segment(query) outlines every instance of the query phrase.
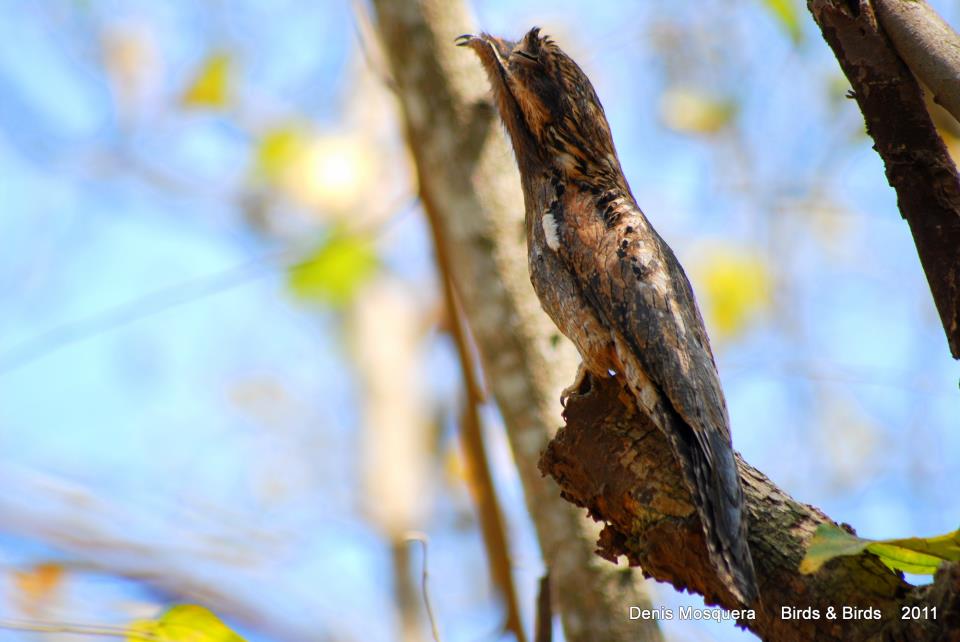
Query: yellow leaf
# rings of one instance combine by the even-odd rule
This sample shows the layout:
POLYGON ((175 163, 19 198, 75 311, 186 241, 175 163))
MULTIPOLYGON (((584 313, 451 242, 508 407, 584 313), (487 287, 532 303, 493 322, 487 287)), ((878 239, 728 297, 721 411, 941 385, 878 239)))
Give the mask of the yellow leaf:
POLYGON ((807 574, 815 572, 825 563, 835 557, 861 554, 865 551, 876 554, 885 565, 893 570, 919 574, 934 574, 940 564, 946 561, 960 561, 960 530, 943 535, 927 538, 912 538, 881 540, 874 540, 859 538, 831 524, 821 524, 811 540, 806 554, 800 566, 800 572, 807 574))
POLYGON ((662 120, 667 127, 681 133, 700 135, 710 135, 718 133, 732 121, 736 113, 736 105, 732 100, 721 98, 696 89, 682 88, 672 88, 664 92, 660 102, 660 112, 662 120))
POLYGON ((289 276, 289 285, 294 292, 304 299, 318 300, 334 307, 341 307, 350 301, 357 289, 371 277, 377 268, 378 262, 373 246, 367 238, 340 230, 336 230, 307 258, 290 269, 289 276))
POLYGON ((759 257, 747 251, 726 247, 720 247, 707 252, 695 267, 704 300, 704 304, 708 325, 719 341, 729 340, 741 335, 752 321, 770 306, 771 278, 766 263, 759 257))
POLYGON ((152 639, 161 642, 244 642, 243 638, 229 628, 213 613, 204 607, 196 605, 176 605, 165 611, 158 620, 140 620, 131 624, 127 642, 140 642, 145 639, 152 639))
POLYGON ((799 43, 802 39, 802 28, 795 0, 763 0, 763 3, 773 15, 795 43, 799 43))
POLYGON ((274 185, 281 183, 289 173, 291 169, 303 156, 306 146, 305 134, 299 126, 285 125, 268 130, 261 138, 257 148, 256 157, 257 172, 268 182, 274 185))
POLYGON ((880 542, 875 542, 867 545, 866 550, 877 555, 886 566, 892 570, 918 574, 934 574, 943 560, 936 557, 897 546, 880 542))
POLYGON ((225 107, 229 99, 230 85, 231 57, 225 53, 216 53, 208 56, 183 94, 181 102, 186 107, 203 107, 216 109, 225 107))

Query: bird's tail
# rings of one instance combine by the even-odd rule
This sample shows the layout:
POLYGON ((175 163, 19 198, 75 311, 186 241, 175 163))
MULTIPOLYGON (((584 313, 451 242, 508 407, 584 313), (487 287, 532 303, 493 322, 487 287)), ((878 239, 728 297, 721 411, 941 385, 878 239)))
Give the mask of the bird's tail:
POLYGON ((755 571, 747 541, 747 523, 742 490, 731 445, 725 436, 718 431, 708 431, 701 440, 681 418, 675 417, 683 425, 681 429, 672 431, 676 448, 702 523, 709 556, 714 568, 725 585, 742 604, 749 605, 756 600, 758 593, 755 571))

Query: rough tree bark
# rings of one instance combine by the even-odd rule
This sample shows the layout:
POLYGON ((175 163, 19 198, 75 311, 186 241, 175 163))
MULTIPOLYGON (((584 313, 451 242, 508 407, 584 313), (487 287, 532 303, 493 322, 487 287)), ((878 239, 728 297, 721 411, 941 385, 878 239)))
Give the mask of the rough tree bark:
MULTIPOLYGON (((588 393, 571 397, 564 415, 567 424, 550 444, 541 461, 541 468, 556 479, 566 497, 606 524, 600 538, 601 554, 612 559, 622 554, 654 578, 704 596, 706 603, 741 609, 717 579, 709 563, 700 523, 666 438, 641 415, 625 405, 614 379, 592 380, 588 393)), ((750 521, 749 544, 758 575, 762 604, 754 619, 740 622, 764 640, 960 640, 960 564, 941 570, 931 588, 912 588, 872 556, 837 558, 813 575, 802 575, 797 568, 818 525, 832 521, 815 507, 797 502, 737 456, 750 521), (884 616, 878 620, 827 619, 826 612, 831 605, 838 613, 845 606, 863 609, 878 608, 884 616), (901 621, 901 606, 937 606, 937 621, 901 621), (783 606, 818 609, 822 619, 785 619, 781 610, 783 606)))
POLYGON ((651 608, 636 574, 600 559, 593 553, 597 527, 577 508, 561 499, 554 484, 540 475, 536 461, 556 429, 560 391, 575 371, 574 352, 541 311, 527 274, 522 225, 523 206, 516 167, 489 102, 487 82, 475 57, 453 46, 455 37, 473 28, 462 3, 445 0, 373 0, 376 18, 402 114, 405 132, 416 166, 422 201, 439 242, 436 249, 450 269, 478 347, 486 379, 503 416, 543 555, 548 566, 567 641, 661 640, 656 621, 637 622, 628 620, 629 607, 651 608))
MULTIPOLYGON (((884 161, 889 184, 896 190, 900 212, 908 222, 954 358, 960 359, 960 210, 960 180, 956 168, 925 107, 920 86, 881 29, 869 0, 809 0, 808 7, 851 84, 877 151, 884 161)), ((899 38, 907 38, 905 29, 899 38)))

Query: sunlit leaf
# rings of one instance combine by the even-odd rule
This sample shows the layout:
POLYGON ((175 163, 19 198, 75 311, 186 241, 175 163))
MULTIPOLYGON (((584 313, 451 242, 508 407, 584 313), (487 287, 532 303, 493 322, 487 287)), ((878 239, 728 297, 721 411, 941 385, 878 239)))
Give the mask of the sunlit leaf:
POLYGON ((892 569, 917 574, 934 574, 943 560, 937 557, 916 552, 904 547, 880 543, 870 543, 866 550, 877 555, 885 565, 892 569))
POLYGON ((298 163, 292 167, 289 189, 302 202, 313 207, 337 211, 349 211, 362 204, 363 195, 368 192, 373 173, 372 168, 374 153, 357 137, 338 136, 334 137, 317 137, 307 145, 298 163))
POLYGON ((267 131, 261 139, 257 149, 256 166, 260 176, 274 187, 281 190, 298 203, 325 213, 349 213, 359 206, 372 181, 375 153, 361 137, 340 135, 333 136, 312 134, 306 128, 296 125, 283 125, 267 131))
POLYGON ((686 88, 672 88, 664 92, 660 102, 660 114, 665 125, 671 129, 685 134, 706 135, 715 134, 731 123, 736 113, 736 105, 732 100, 712 95, 696 89, 686 88))
POLYGON ((292 166, 299 162, 305 152, 306 146, 306 135, 302 128, 294 125, 283 125, 269 130, 262 136, 257 147, 256 156, 256 164, 258 173, 271 184, 278 185, 286 178, 292 166))
POLYGON ((826 562, 836 557, 854 555, 869 552, 875 554, 887 566, 893 570, 917 574, 933 574, 942 562, 949 561, 960 561, 960 530, 943 535, 927 538, 912 538, 881 540, 874 540, 859 538, 831 524, 821 524, 811 540, 806 554, 800 566, 800 572, 807 574, 815 572, 826 562))
POLYGON ((229 55, 221 52, 212 54, 206 58, 182 96, 182 104, 187 107, 193 107, 219 109, 225 107, 228 103, 230 95, 231 70, 232 62, 229 55))
POLYGON ((141 642, 145 639, 152 639, 161 642, 243 642, 243 638, 226 626, 214 613, 203 607, 195 605, 176 605, 167 610, 157 620, 140 620, 133 623, 130 627, 131 634, 126 637, 127 642, 141 642))
POLYGON ((768 267, 763 259, 746 250, 730 247, 718 247, 704 253, 694 267, 697 276, 708 325, 718 340, 729 340, 742 334, 753 320, 766 310, 770 304, 771 278, 768 267))
POLYGON ((796 0, 763 0, 764 5, 776 19, 781 26, 788 34, 794 43, 799 43, 802 39, 802 28, 797 5, 796 0))
POLYGON ((366 237, 341 231, 336 231, 307 258, 289 270, 289 285, 296 294, 304 299, 320 301, 334 307, 341 307, 350 301, 359 287, 373 275, 378 265, 378 260, 373 245, 366 237))

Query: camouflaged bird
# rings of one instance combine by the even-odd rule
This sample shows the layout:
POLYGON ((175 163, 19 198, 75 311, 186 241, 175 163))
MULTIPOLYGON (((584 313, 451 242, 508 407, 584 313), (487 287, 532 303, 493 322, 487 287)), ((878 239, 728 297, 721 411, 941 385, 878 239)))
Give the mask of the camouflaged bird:
POLYGON ((690 284, 674 253, 651 226, 636 203, 622 171, 601 103, 584 71, 551 40, 534 28, 516 43, 485 34, 460 36, 456 44, 470 47, 480 58, 490 80, 498 110, 511 138, 519 167, 525 201, 525 223, 531 279, 545 312, 577 347, 583 360, 576 383, 564 392, 562 400, 579 388, 587 371, 594 377, 616 376, 635 398, 637 406, 666 434, 680 463, 702 523, 710 559, 724 585, 745 605, 757 598, 755 573, 749 549, 742 491, 733 454, 726 406, 706 332, 690 284))

